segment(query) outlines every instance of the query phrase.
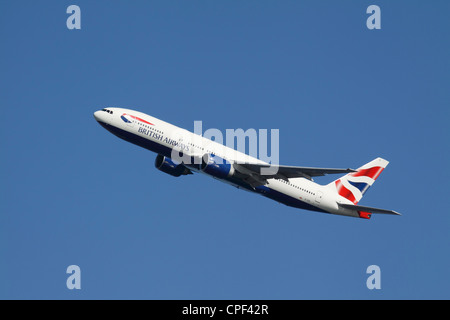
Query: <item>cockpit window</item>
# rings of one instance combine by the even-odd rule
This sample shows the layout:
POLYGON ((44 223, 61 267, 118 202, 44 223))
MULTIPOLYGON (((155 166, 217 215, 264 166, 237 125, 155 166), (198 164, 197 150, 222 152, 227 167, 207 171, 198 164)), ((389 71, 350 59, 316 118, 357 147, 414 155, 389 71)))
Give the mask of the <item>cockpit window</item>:
POLYGON ((103 109, 100 111, 104 111, 110 114, 113 114, 113 111, 112 110, 104 109, 103 109))

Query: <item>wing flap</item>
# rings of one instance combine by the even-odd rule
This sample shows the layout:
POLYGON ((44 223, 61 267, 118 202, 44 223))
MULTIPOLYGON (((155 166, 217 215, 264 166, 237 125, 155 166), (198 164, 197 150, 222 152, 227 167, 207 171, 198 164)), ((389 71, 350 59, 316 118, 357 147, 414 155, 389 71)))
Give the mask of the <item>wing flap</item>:
POLYGON ((312 180, 312 177, 317 176, 323 176, 327 174, 334 174, 356 172, 356 170, 350 169, 320 168, 309 167, 287 166, 264 164, 243 163, 237 165, 237 169, 242 168, 246 169, 242 171, 249 171, 262 177, 267 179, 271 178, 286 179, 292 178, 303 177, 312 180))

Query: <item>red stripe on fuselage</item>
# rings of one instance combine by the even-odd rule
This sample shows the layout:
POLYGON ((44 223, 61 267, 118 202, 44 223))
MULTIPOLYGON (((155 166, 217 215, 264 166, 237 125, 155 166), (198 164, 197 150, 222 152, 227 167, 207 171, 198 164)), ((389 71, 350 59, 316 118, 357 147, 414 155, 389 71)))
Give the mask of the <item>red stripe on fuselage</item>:
POLYGON ((145 120, 144 120, 141 118, 128 114, 124 114, 124 115, 128 115, 134 119, 145 123, 151 125, 155 125, 151 123, 145 120))

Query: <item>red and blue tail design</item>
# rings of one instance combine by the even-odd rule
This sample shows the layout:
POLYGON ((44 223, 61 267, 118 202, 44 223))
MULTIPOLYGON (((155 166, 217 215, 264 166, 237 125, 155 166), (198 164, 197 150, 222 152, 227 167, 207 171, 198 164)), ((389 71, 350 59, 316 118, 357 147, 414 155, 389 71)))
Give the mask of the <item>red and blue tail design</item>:
POLYGON ((368 189, 375 181, 384 169, 389 163, 386 159, 378 158, 358 168, 356 172, 350 173, 341 178, 336 180, 328 185, 332 187, 335 187, 338 194, 343 197, 349 200, 354 204, 357 204, 361 199, 364 194, 368 189))

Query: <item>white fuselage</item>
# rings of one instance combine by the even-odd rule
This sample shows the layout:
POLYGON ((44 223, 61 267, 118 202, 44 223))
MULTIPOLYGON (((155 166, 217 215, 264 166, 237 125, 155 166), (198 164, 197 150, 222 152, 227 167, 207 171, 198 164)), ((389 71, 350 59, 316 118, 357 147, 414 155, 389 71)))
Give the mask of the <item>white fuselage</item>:
MULTIPOLYGON (((169 158, 176 152, 180 152, 190 156, 201 156, 205 154, 213 154, 232 162, 260 163, 265 165, 265 162, 198 135, 146 114, 133 110, 121 108, 108 108, 95 112, 94 116, 101 125, 114 134, 123 139, 169 158)), ((268 179, 266 184, 252 189, 243 182, 233 178, 220 180, 246 190, 256 192, 290 206, 310 210, 352 216, 358 216, 357 212, 339 207, 337 203, 352 203, 346 199, 342 197, 332 188, 314 182, 305 178, 275 179, 268 179)), ((196 166, 186 166, 193 171, 201 172, 196 166)))

